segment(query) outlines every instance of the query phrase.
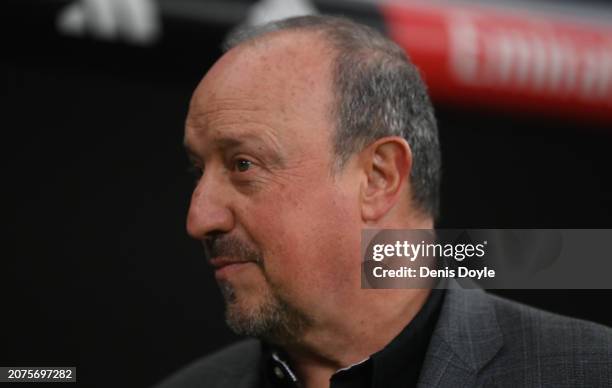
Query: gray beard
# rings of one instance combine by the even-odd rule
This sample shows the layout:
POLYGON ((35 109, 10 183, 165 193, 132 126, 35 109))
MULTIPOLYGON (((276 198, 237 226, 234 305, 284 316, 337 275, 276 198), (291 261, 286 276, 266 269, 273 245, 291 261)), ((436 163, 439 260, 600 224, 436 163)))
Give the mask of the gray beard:
POLYGON ((240 335, 260 338, 278 345, 286 345, 299 343, 305 330, 310 324, 309 319, 301 312, 296 309, 276 294, 267 294, 263 302, 254 308, 247 311, 239 306, 235 292, 231 284, 224 282, 219 284, 226 305, 225 316, 226 322, 233 332, 240 335))

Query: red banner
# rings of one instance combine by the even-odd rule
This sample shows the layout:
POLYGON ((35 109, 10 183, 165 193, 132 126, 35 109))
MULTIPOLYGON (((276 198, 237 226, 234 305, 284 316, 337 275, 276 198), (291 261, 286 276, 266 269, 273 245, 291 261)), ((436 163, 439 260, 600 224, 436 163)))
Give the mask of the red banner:
POLYGON ((478 105, 482 107, 493 106, 507 110, 537 112, 612 122, 612 26, 561 16, 533 11, 496 8, 473 5, 452 5, 417 1, 387 2, 382 9, 391 37, 407 51, 413 61, 421 70, 434 100, 456 104, 478 105))

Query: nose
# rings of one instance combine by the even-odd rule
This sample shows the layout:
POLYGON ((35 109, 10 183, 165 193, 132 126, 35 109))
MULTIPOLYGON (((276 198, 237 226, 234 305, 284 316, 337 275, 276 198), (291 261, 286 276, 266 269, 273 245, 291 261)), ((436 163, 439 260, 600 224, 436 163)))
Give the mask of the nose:
POLYGON ((188 233, 192 238, 200 240, 218 234, 222 234, 231 231, 234 226, 234 216, 229 204, 229 196, 225 189, 222 182, 216 181, 206 174, 204 174, 196 186, 192 194, 187 219, 187 229, 188 233))

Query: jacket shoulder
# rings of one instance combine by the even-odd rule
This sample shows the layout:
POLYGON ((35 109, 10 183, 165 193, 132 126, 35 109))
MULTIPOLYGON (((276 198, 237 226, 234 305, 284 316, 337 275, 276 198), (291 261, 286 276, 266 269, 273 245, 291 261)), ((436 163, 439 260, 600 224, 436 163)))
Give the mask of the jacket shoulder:
POLYGON ((574 350, 583 347, 592 348, 595 344, 609 349, 612 344, 612 329, 603 325, 580 319, 560 315, 512 301, 496 296, 488 294, 495 306, 498 322, 504 333, 504 337, 513 338, 526 335, 534 336, 534 340, 538 339, 551 346, 558 345, 574 345, 574 350))
POLYGON ((185 388, 208 387, 249 387, 255 383, 258 377, 258 367, 261 356, 261 346, 259 340, 250 339, 233 344, 214 353, 197 360, 170 376, 154 388, 185 388))
POLYGON ((524 370, 522 383, 533 382, 546 385, 552 381, 565 381, 591 383, 595 386, 601 386, 602 381, 612 382, 612 328, 579 319, 563 316, 490 295, 496 311, 497 320, 504 339, 504 344, 496 358, 498 365, 504 364, 503 370, 509 372, 517 367, 524 370))

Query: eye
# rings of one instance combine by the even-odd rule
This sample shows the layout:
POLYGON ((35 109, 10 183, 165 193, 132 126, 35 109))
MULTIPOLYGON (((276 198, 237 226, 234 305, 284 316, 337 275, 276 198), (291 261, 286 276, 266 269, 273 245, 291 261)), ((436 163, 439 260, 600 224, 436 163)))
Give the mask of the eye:
POLYGON ((252 166, 252 162, 248 160, 244 159, 238 159, 233 163, 235 164, 234 166, 238 172, 245 172, 251 168, 252 166))
POLYGON ((200 167, 195 165, 191 165, 190 167, 189 165, 188 171, 191 175, 195 177, 196 180, 198 180, 202 177, 203 173, 203 169, 200 167))

